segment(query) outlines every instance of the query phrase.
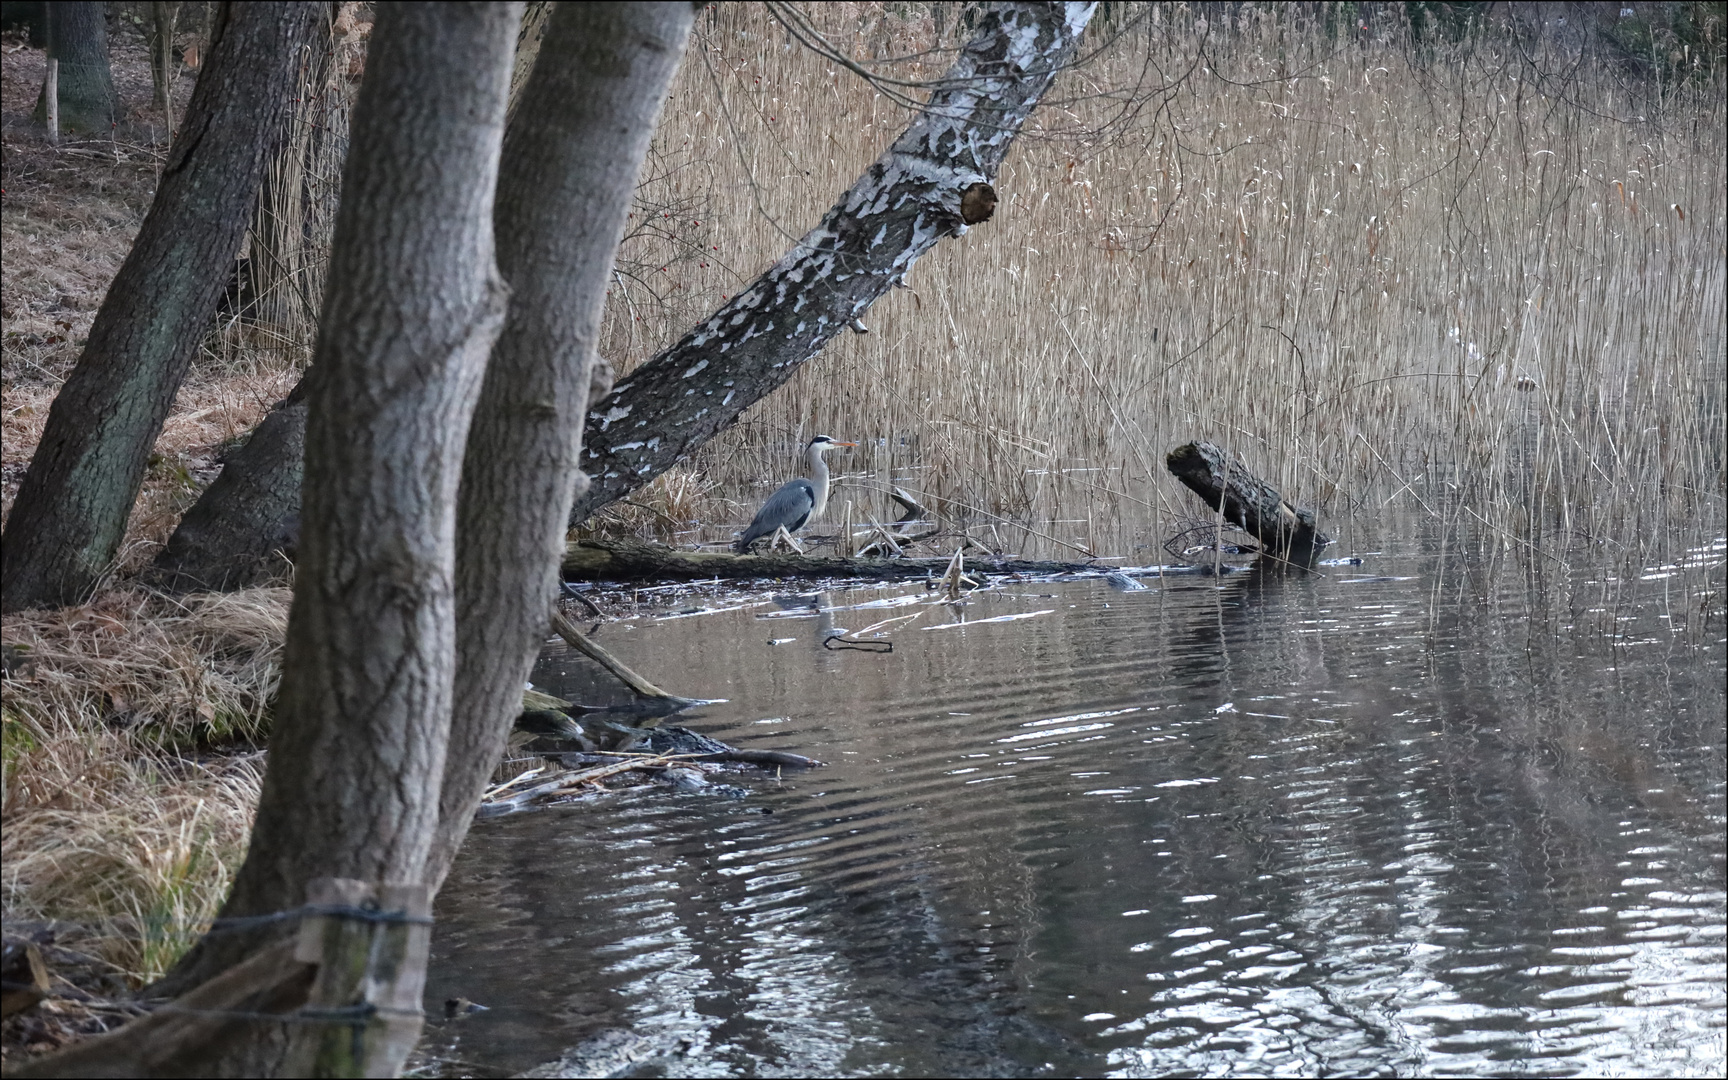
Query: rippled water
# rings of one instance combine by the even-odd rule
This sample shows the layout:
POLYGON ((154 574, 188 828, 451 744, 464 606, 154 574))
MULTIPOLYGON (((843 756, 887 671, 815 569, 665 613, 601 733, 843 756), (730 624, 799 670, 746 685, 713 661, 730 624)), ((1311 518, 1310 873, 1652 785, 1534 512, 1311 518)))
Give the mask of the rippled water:
MULTIPOLYGON (((1102 580, 1004 584, 962 608, 856 604, 922 595, 921 586, 826 592, 820 614, 784 601, 665 620, 649 614, 603 628, 600 641, 676 693, 731 699, 693 715, 688 726, 742 746, 799 750, 832 763, 825 770, 749 782, 747 797, 637 792, 478 824, 440 901, 429 998, 468 997, 490 1009, 434 1028, 430 1042, 452 1069, 499 1075, 550 1060, 603 1028, 630 1028, 659 1053, 636 1064, 637 1075, 1603 1075, 1721 1075, 1724 1063, 1724 646, 1720 614, 1699 634, 1695 582, 1723 579, 1721 544, 1680 568, 1616 580, 1598 573, 1532 584, 1528 568, 1465 566, 1412 539, 1313 575, 1146 579, 1147 591, 1119 592, 1102 580), (821 636, 915 611, 921 616, 886 628, 892 654, 823 650, 821 636)), ((573 660, 552 654, 536 674, 543 688, 583 696, 573 660)))

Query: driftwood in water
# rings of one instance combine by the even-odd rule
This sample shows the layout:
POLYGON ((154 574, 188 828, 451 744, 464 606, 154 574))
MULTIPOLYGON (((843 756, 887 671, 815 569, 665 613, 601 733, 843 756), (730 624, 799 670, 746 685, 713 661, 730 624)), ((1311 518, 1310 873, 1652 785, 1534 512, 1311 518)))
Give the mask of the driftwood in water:
POLYGON ((552 617, 552 627, 555 633, 576 649, 605 668, 641 698, 662 702, 670 711, 681 710, 704 702, 667 693, 628 667, 586 636, 561 613, 554 611, 552 617))
POLYGON ((1313 512, 1291 506, 1274 487, 1253 474, 1218 447, 1205 441, 1182 445, 1168 454, 1167 469, 1228 521, 1257 537, 1264 553, 1274 559, 1308 567, 1331 539, 1319 531, 1313 512))
MULTIPOLYGON (((716 579, 789 578, 855 578, 873 580, 911 579, 937 576, 948 566, 949 558, 921 559, 849 558, 777 554, 736 555, 731 553, 685 551, 635 540, 581 540, 568 544, 562 567, 565 578, 575 580, 651 580, 690 581, 716 579)), ((1100 568, 1091 563, 1008 559, 995 560, 973 556, 973 566, 985 573, 1051 574, 1094 571, 1100 568)))

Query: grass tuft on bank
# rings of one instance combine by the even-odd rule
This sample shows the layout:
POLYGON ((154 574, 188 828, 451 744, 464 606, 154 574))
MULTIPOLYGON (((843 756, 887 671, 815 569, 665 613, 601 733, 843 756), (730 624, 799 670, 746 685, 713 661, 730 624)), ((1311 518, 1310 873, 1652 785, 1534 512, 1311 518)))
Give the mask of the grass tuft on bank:
POLYGON ((80 608, 8 616, 1 633, 6 665, 3 713, 4 875, 0 883, 8 923, 52 923, 56 944, 84 951, 107 966, 115 981, 136 988, 158 976, 193 942, 219 907, 244 851, 262 775, 261 745, 278 676, 290 596, 288 589, 270 588, 172 599, 140 590, 113 591, 80 608))

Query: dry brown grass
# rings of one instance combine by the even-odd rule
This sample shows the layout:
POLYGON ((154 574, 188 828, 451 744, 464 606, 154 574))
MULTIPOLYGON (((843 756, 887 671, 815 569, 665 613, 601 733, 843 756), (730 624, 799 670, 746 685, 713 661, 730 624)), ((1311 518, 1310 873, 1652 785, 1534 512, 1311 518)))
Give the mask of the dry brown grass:
POLYGON ((704 522, 723 520, 739 511, 738 505, 717 493, 715 484, 696 466, 687 463, 675 466, 629 496, 610 505, 571 532, 571 538, 627 536, 649 537, 673 544, 693 541, 701 535, 704 522))
MULTIPOLYGON (((1 630, 8 674, 3 685, 3 900, 6 920, 55 921, 58 944, 93 955, 109 967, 113 982, 138 986, 161 973, 195 937, 220 904, 246 843, 263 765, 248 745, 261 737, 277 676, 288 602, 286 589, 170 600, 139 591, 105 591, 89 605, 59 612, 8 615, 1 630)), ((149 205, 161 159, 146 114, 151 84, 140 47, 125 38, 115 41, 114 69, 128 118, 117 138, 49 145, 27 117, 42 77, 42 55, 8 36, 0 76, 0 133, 5 145, 0 234, 6 253, 0 278, 1 508, 8 510, 56 395, 149 205)), ((143 493, 133 512, 118 573, 132 570, 152 556, 196 490, 214 474, 220 445, 248 431, 293 382, 292 364, 197 364, 158 439, 143 493)))
POLYGON ((105 958, 136 985, 157 976, 197 934, 219 904, 244 847, 261 773, 259 757, 244 748, 261 737, 278 677, 290 595, 285 588, 173 599, 142 592, 112 592, 81 608, 7 616, 2 632, 9 673, 4 685, 4 902, 8 918, 44 918, 70 923, 74 931, 61 939, 105 958))

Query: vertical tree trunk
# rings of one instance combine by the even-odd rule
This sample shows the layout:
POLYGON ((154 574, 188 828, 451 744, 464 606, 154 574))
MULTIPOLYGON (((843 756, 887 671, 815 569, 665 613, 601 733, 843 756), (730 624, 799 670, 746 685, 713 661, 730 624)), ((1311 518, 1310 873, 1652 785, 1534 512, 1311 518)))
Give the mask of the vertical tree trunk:
POLYGON ((337 57, 336 6, 327 0, 314 4, 319 13, 316 28, 303 51, 292 96, 293 104, 279 152, 269 161, 263 176, 249 234, 244 265, 253 299, 244 328, 251 343, 261 350, 290 353, 303 365, 315 338, 322 290, 312 290, 313 263, 321 263, 328 247, 332 213, 307 194, 317 179, 308 173, 314 162, 315 138, 331 118, 328 114, 345 108, 343 91, 329 92, 342 81, 331 70, 337 57))
POLYGON ((309 379, 303 378, 287 399, 277 404, 241 446, 228 453, 221 472, 184 516, 143 580, 152 586, 171 591, 231 590, 255 586, 285 571, 297 545, 309 379))
POLYGON ((316 6, 291 1, 224 5, 217 20, 215 41, 168 159, 151 209, 96 318, 83 354, 52 406, 46 429, 20 488, 0 546, 0 609, 75 603, 89 593, 114 560, 154 442, 213 312, 242 239, 264 164, 280 133, 299 48, 311 30, 316 6))
POLYGON ((165 137, 172 139, 174 121, 172 102, 173 86, 178 69, 178 61, 173 47, 179 16, 180 0, 153 0, 147 38, 149 48, 155 106, 164 123, 165 137))
MULTIPOLYGON (((105 134, 110 131, 116 112, 116 96, 111 74, 104 3, 85 0, 63 0, 45 5, 48 32, 47 56, 59 61, 58 98, 60 129, 63 134, 105 134)), ((46 85, 36 107, 36 120, 47 121, 46 85)))
POLYGON ((528 0, 525 6, 514 59, 507 116, 507 127, 512 122, 524 88, 533 69, 555 7, 553 0, 528 0))
MULTIPOLYGON (((358 105, 307 408, 304 502, 295 588, 267 772, 248 853, 222 914, 233 918, 295 907, 314 877, 335 876, 382 884, 422 882, 437 823, 455 664, 455 511, 464 447, 487 356, 502 324, 506 294, 493 255, 493 201, 519 3, 408 3, 381 5, 358 105)), ((275 923, 251 931, 209 935, 177 972, 182 984, 216 973, 289 927, 275 923)))
POLYGON ((489 364, 464 463, 458 524, 456 701, 444 777, 438 835, 428 863, 428 879, 436 888, 451 864, 520 706, 521 688, 546 633, 571 499, 585 480, 579 470, 580 442, 607 281, 640 170, 693 21, 694 9, 686 1, 557 5, 536 64, 513 112, 501 168, 497 214, 500 267, 512 290, 511 313, 489 364))

